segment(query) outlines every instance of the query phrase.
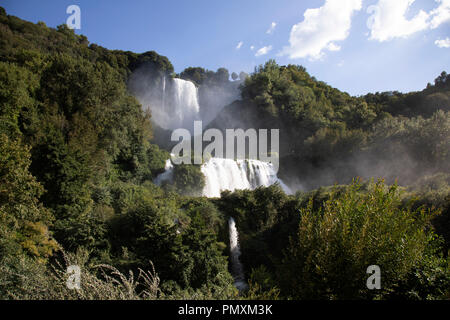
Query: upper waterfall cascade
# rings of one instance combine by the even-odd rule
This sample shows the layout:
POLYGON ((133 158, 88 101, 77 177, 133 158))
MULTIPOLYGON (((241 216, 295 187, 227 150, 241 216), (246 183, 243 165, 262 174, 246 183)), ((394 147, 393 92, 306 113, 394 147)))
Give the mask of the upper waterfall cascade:
POLYGON ((172 117, 172 122, 171 128, 175 128, 186 127, 186 125, 191 126, 194 120, 199 119, 199 113, 200 109, 198 99, 198 90, 196 86, 192 82, 181 79, 175 78, 173 81, 173 94, 171 115, 172 117))
POLYGON ((212 82, 203 83, 198 85, 191 81, 179 78, 174 78, 168 73, 162 74, 156 73, 147 69, 140 69, 132 73, 128 82, 128 87, 130 91, 140 102, 144 110, 150 110, 153 123, 164 130, 174 130, 179 128, 183 128, 192 132, 193 128, 193 122, 200 119, 206 125, 213 121, 224 107, 241 98, 238 82, 227 82, 219 84, 212 82))
POLYGON ((169 77, 165 76, 161 78, 159 86, 152 87, 140 95, 136 94, 139 100, 144 107, 148 107, 151 111, 152 118, 157 125, 167 130, 173 130, 179 128, 183 128, 192 129, 194 120, 200 120, 200 108, 198 94, 198 89, 193 82, 177 78, 173 79, 169 77))

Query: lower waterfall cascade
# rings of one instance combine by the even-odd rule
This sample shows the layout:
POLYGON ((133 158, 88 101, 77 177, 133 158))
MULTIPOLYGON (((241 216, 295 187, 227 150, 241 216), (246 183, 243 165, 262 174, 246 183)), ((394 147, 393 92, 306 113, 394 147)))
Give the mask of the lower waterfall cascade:
POLYGON ((235 280, 234 284, 239 291, 244 290, 248 287, 246 281, 245 283, 245 278, 242 264, 240 261, 240 257, 241 253, 239 243, 239 239, 238 232, 236 226, 235 220, 231 217, 229 219, 229 226, 230 248, 230 257, 232 270, 232 274, 235 280))
POLYGON ((201 170, 205 177, 205 186, 203 190, 203 195, 207 197, 220 197, 220 192, 227 190, 231 191, 247 189, 253 190, 261 186, 267 187, 278 182, 284 191, 288 194, 292 193, 290 189, 279 179, 271 163, 250 159, 240 160, 236 160, 220 158, 212 158, 201 166, 201 170))
MULTIPOLYGON (((201 166, 201 171, 205 178, 205 185, 202 194, 207 197, 220 197, 221 192, 226 190, 231 191, 248 189, 253 190, 261 186, 267 187, 276 183, 278 183, 286 194, 292 194, 290 188, 284 184, 282 180, 278 178, 272 164, 264 161, 250 159, 236 160, 221 158, 211 158, 201 166)), ((173 165, 170 159, 167 159, 165 167, 165 172, 157 176, 154 182, 159 185, 164 181, 171 180, 173 175, 173 165)))

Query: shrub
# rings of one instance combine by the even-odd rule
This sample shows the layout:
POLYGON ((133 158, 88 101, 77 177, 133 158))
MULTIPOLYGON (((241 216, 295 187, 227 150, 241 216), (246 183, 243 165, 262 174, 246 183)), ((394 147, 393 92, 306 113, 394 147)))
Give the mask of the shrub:
MULTIPOLYGON (((400 290, 408 291, 407 287, 399 287, 400 282, 406 281, 415 270, 421 268, 423 259, 432 259, 433 254, 429 249, 436 237, 429 228, 429 221, 436 213, 418 209, 402 208, 397 185, 387 187, 382 181, 372 184, 366 192, 361 192, 359 183, 355 181, 351 187, 340 195, 333 193, 320 209, 313 210, 312 200, 305 209, 300 210, 301 217, 297 237, 292 239, 279 273, 284 293, 298 299, 341 299, 382 298, 400 290), (378 265, 381 269, 381 290, 369 290, 366 286, 368 275, 366 271, 369 265, 378 265)), ((437 285, 448 285, 450 278, 448 277, 437 285)))

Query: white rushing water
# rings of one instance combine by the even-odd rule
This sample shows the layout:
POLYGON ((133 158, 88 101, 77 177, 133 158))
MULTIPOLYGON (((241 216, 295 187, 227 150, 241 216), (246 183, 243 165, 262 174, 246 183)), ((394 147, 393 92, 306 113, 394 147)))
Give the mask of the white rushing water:
POLYGON ((170 129, 174 129, 183 127, 189 129, 192 125, 193 121, 199 119, 199 113, 200 109, 198 101, 198 89, 192 82, 181 79, 175 78, 173 81, 173 86, 172 88, 173 96, 171 100, 172 104, 172 110, 168 114, 170 119, 170 123, 169 125, 170 129))
POLYGON ((164 112, 165 108, 165 104, 166 88, 166 78, 167 77, 163 76, 162 85, 162 91, 163 89, 162 96, 162 109, 164 112))
MULTIPOLYGON (((247 189, 253 190, 261 186, 267 187, 278 182, 286 194, 292 194, 290 188, 284 184, 282 180, 278 178, 272 164, 270 163, 257 160, 235 160, 220 158, 211 158, 201 166, 201 171, 205 178, 205 185, 203 191, 203 196, 210 197, 220 197, 221 192, 226 190, 231 191, 247 189)), ((158 185, 167 180, 171 181, 173 177, 173 166, 170 159, 166 161, 165 172, 157 176, 154 182, 158 185)))
POLYGON ((235 220, 231 217, 229 219, 229 226, 230 248, 230 256, 232 271, 233 276, 235 281, 234 285, 240 290, 245 290, 247 287, 244 274, 243 267, 240 261, 240 257, 241 253, 239 243, 239 239, 238 232, 236 226, 235 220))
POLYGON ((279 179, 271 163, 255 160, 237 160, 218 158, 212 158, 201 166, 201 170, 205 177, 205 186, 202 194, 207 197, 220 197, 220 192, 227 190, 232 191, 237 190, 248 189, 252 190, 258 187, 263 186, 267 187, 278 182, 284 191, 288 194, 292 193, 290 189, 279 179))
POLYGON ((168 130, 173 130, 179 128, 184 128, 192 130, 194 120, 200 120, 200 108, 198 98, 198 89, 193 82, 177 78, 173 79, 164 75, 161 79, 161 84, 157 87, 152 87, 142 94, 136 94, 144 108, 150 108, 153 121, 159 126, 168 130))

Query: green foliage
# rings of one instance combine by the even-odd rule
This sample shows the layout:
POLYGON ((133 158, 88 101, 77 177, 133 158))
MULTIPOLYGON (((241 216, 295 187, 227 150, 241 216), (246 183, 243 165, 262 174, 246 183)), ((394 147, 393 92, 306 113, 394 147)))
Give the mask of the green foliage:
POLYGON ((18 255, 23 251, 32 257, 37 258, 39 262, 45 262, 48 257, 52 255, 57 246, 48 231, 48 224, 51 223, 53 217, 49 211, 40 203, 39 198, 43 192, 43 188, 29 172, 30 161, 29 148, 23 146, 20 140, 15 141, 10 139, 2 133, 0 136, 0 231, 1 237, 0 244, 1 260, 9 255, 18 255))
MULTIPOLYGON (((173 66, 167 58, 158 54, 154 51, 149 51, 138 55, 134 55, 132 61, 130 65, 130 71, 133 71, 142 66, 148 66, 150 65, 154 67, 162 73, 170 74, 174 72, 173 66)), ((117 53, 121 53, 120 51, 116 51, 117 53)), ((131 54, 128 51, 127 54, 131 54)))
POLYGON ((412 271, 408 274, 407 278, 401 281, 395 291, 385 297, 388 299, 399 299, 422 300, 429 300, 448 299, 450 292, 450 260, 442 258, 440 251, 440 242, 438 239, 434 239, 434 243, 426 249, 426 254, 421 261, 419 261, 412 271))
MULTIPOLYGON (((297 299, 311 298, 326 299, 342 299, 381 298, 394 294, 400 294, 411 289, 400 285, 420 267, 424 260, 435 259, 428 251, 434 240, 434 236, 427 228, 434 213, 421 210, 412 210, 400 207, 400 199, 396 186, 388 187, 379 182, 370 186, 368 192, 360 192, 358 183, 354 183, 350 189, 341 195, 332 194, 320 210, 313 210, 312 201, 306 208, 301 210, 301 218, 297 236, 292 238, 291 244, 286 253, 279 273, 282 277, 282 291, 297 299), (373 292, 365 286, 367 277, 366 270, 369 265, 377 265, 381 268, 382 290, 373 292)), ((440 278, 439 282, 428 284, 437 286, 428 292, 442 293, 443 289, 448 288, 450 277, 435 272, 439 269, 433 269, 432 274, 440 278)), ((434 298, 443 297, 437 293, 434 298)), ((442 266, 448 269, 448 264, 442 266)), ((432 263, 433 268, 438 267, 432 263)))
POLYGON ((258 268, 252 270, 249 281, 249 288, 245 295, 245 298, 251 300, 276 300, 279 298, 280 290, 276 287, 271 274, 265 267, 264 264, 258 268))
POLYGON ((421 116, 429 117, 438 110, 449 111, 450 107, 449 100, 450 102, 450 76, 444 71, 434 80, 434 85, 428 84, 427 88, 420 92, 413 92, 405 94, 396 91, 390 92, 385 92, 372 94, 372 93, 365 95, 364 99, 369 103, 377 105, 378 109, 384 110, 395 116, 401 115, 409 117, 423 115, 421 116))
POLYGON ((228 84, 230 75, 228 70, 224 68, 219 68, 216 72, 212 71, 199 67, 188 67, 179 74, 180 78, 191 81, 198 85, 198 86, 202 85, 209 86, 222 86, 228 84))
POLYGON ((345 157, 349 154, 361 149, 366 143, 367 137, 361 129, 351 130, 347 130, 343 127, 337 128, 323 128, 318 130, 315 135, 309 138, 305 141, 305 145, 308 151, 308 155, 316 161, 326 161, 333 154, 333 160, 346 158, 345 157))
POLYGON ((85 38, 78 36, 64 25, 59 26, 57 31, 48 28, 42 24, 35 25, 10 16, 1 20, 2 27, 7 30, 0 56, 7 62, 1 62, 0 98, 2 105, 0 113, 2 131, 12 137, 23 135, 23 139, 31 145, 32 162, 30 169, 47 190, 42 196, 43 203, 53 210, 57 220, 52 227, 56 237, 67 249, 74 249, 79 246, 94 247, 104 247, 102 225, 93 209, 98 207, 95 202, 94 183, 101 181, 103 190, 108 190, 107 185, 118 179, 134 181, 138 183, 150 180, 164 168, 163 160, 168 155, 149 142, 152 136, 149 114, 144 114, 138 102, 127 93, 124 77, 133 69, 150 62, 166 70, 173 70, 167 59, 152 52, 141 55, 119 52, 110 52, 96 45, 88 49, 85 38), (30 33, 24 33, 25 28, 30 33))
POLYGON ((415 207, 422 206, 432 209, 441 209, 441 214, 434 218, 432 221, 433 226, 437 234, 441 235, 444 239, 443 250, 444 255, 447 257, 450 249, 450 175, 442 173, 424 177, 408 188, 408 192, 405 195, 405 201, 415 200, 415 207))
POLYGON ((215 234, 205 228, 205 225, 201 216, 195 215, 187 230, 182 235, 183 241, 183 245, 189 247, 189 260, 184 263, 185 267, 184 272, 191 271, 185 276, 189 281, 189 286, 193 288, 198 288, 206 284, 206 286, 214 285, 229 286, 233 283, 233 279, 227 269, 227 259, 223 254, 224 246, 217 242, 215 234), (217 275, 222 274, 228 278, 218 280, 217 275))
POLYGON ((1 107, 0 112, 0 133, 4 133, 11 137, 20 137, 19 118, 23 110, 32 109, 34 106, 34 101, 32 98, 33 92, 37 86, 37 79, 31 72, 14 64, 8 63, 0 62, 0 103, 1 107))
POLYGON ((148 260, 153 261, 163 283, 163 291, 167 294, 176 294, 177 290, 198 289, 204 288, 230 286, 232 282, 232 278, 227 269, 226 257, 222 254, 225 248, 218 240, 216 231, 219 223, 224 223, 218 211, 208 202, 197 200, 189 201, 180 207, 181 201, 163 193, 155 194, 155 190, 142 187, 132 187, 124 184, 121 188, 113 191, 114 197, 113 205, 116 212, 121 213, 108 221, 111 251, 122 268, 145 268, 148 260))
POLYGON ((200 220, 204 228, 210 232, 218 234, 225 225, 226 227, 226 221, 223 215, 213 203, 205 198, 188 198, 182 206, 183 209, 187 211, 187 214, 191 217, 195 217, 200 220))
POLYGON ((180 194, 192 196, 201 196, 203 188, 205 184, 205 178, 200 170, 200 166, 196 165, 181 164, 175 166, 173 175, 174 179, 174 185, 176 189, 180 194))
MULTIPOLYGON (((317 121, 316 117, 320 115, 314 113, 318 111, 329 121, 341 121, 346 119, 345 111, 347 107, 356 110, 361 109, 355 104, 360 104, 355 98, 351 98, 348 94, 343 93, 311 78, 303 67, 291 65, 279 67, 274 60, 270 60, 263 66, 258 67, 253 75, 245 80, 245 84, 242 90, 242 98, 253 101, 259 109, 271 117, 280 118, 281 121, 289 123, 293 121, 308 122, 313 123, 317 121), (337 109, 330 108, 333 104, 337 109)), ((366 104, 366 111, 360 111, 362 115, 372 112, 366 104)), ((367 122, 371 120, 370 116, 365 115, 367 122)))

